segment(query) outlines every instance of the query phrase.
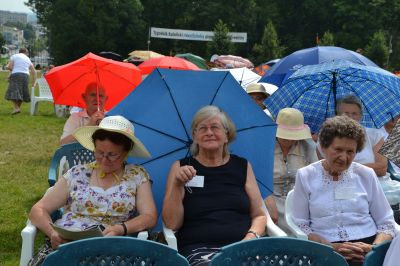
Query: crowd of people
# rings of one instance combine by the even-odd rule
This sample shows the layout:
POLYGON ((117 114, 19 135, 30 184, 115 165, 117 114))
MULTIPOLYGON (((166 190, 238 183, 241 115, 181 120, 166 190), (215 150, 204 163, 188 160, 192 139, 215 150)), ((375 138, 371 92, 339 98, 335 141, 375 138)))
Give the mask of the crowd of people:
MULTIPOLYGON (((227 244, 262 237, 266 234, 267 215, 290 236, 291 230, 285 220, 285 201, 289 191, 293 190, 293 222, 307 235, 309 240, 329 245, 346 258, 350 265, 360 265, 373 246, 394 238, 392 245, 400 245, 395 229, 396 225, 392 211, 377 178, 386 175, 388 160, 378 152, 399 117, 395 117, 381 129, 366 128, 360 124, 363 110, 359 99, 352 94, 337 100, 336 108, 337 116, 326 120, 318 134, 312 135, 302 113, 294 108, 280 109, 275 121, 277 125, 273 172, 273 194, 262 199, 251 164, 247 159, 230 153, 229 145, 236 138, 235 126, 228 114, 216 106, 204 106, 194 115, 191 126, 193 143, 190 148, 191 154, 173 163, 168 176, 162 210, 162 219, 165 225, 176 232, 179 252, 186 257, 191 265, 208 265, 214 256, 227 244)), ((40 265, 46 256, 68 240, 61 237, 50 223, 73 230, 83 230, 94 225, 103 225, 105 236, 121 236, 151 229, 157 222, 157 211, 152 195, 151 178, 144 167, 127 163, 128 156, 139 157, 150 157, 150 153, 135 134, 134 125, 123 116, 106 116, 105 104, 107 100, 107 93, 99 84, 89 83, 81 97, 86 105, 84 109, 70 114, 60 138, 60 145, 77 142, 94 153, 95 161, 87 164, 74 166, 59 177, 55 185, 32 208, 29 216, 33 224, 46 234, 47 240, 29 265, 40 265), (63 206, 64 212, 60 219, 52 222, 51 213, 63 206)), ((19 54, 11 58, 9 68, 12 72, 6 98, 14 103, 13 115, 19 113, 22 101, 29 101, 28 82, 29 73, 34 67, 25 60, 26 51, 21 50, 19 54)), ((245 90, 268 117, 273 118, 263 103, 269 96, 262 84, 252 84, 245 90)), ((388 252, 387 261, 392 261, 397 252, 388 252)))

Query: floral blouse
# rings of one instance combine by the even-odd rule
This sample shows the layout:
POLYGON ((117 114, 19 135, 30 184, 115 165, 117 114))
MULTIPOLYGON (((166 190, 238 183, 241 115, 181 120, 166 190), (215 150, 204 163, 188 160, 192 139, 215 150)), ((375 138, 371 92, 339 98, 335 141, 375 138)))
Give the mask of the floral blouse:
POLYGON ((135 216, 136 212, 136 193, 139 186, 150 180, 149 175, 143 167, 136 165, 126 165, 122 178, 118 184, 105 190, 104 189, 90 184, 91 175, 95 166, 95 162, 87 164, 74 166, 62 177, 67 180, 70 195, 64 208, 64 213, 62 217, 54 223, 69 230, 83 230, 89 226, 102 224, 105 227, 123 222, 135 216))

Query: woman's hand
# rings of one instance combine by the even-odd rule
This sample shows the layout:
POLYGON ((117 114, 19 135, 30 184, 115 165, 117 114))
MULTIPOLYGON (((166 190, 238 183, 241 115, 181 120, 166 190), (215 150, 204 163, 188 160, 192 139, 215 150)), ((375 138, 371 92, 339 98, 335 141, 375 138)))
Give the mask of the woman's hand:
POLYGON ((176 181, 177 179, 180 183, 184 184, 188 182, 196 175, 196 171, 193 166, 187 165, 179 167, 179 168, 175 175, 176 181))
POLYGON ((60 245, 65 243, 68 242, 68 241, 60 237, 60 236, 57 232, 53 230, 53 231, 50 236, 51 245, 53 249, 57 249, 59 246, 60 245))
POLYGON ((104 236, 123 236, 124 234, 124 229, 122 225, 121 224, 117 224, 115 225, 109 226, 105 228, 103 232, 102 232, 104 236))
POLYGON ((332 244, 332 246, 336 252, 340 253, 341 255, 345 257, 346 260, 360 261, 364 261, 364 258, 367 253, 372 249, 371 245, 360 242, 354 242, 356 243, 349 242, 345 242, 343 243, 336 243, 332 244))

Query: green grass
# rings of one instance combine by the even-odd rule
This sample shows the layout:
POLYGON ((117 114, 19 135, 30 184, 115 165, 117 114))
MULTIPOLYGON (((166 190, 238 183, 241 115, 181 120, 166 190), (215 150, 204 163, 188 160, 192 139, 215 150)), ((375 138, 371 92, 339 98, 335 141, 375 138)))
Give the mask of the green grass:
MULTIPOLYGON (((47 178, 47 173, 51 158, 58 145, 65 119, 56 117, 53 110, 53 104, 49 102, 40 102, 38 108, 38 114, 31 117, 29 113, 30 103, 23 103, 21 113, 13 116, 9 114, 13 111, 11 102, 5 100, 4 97, 8 84, 7 80, 8 72, 0 72, 0 194, 0 265, 19 265, 19 260, 22 243, 20 233, 25 225, 30 208, 43 194, 48 187, 47 178)), ((36 247, 43 242, 43 237, 39 237, 36 247)))

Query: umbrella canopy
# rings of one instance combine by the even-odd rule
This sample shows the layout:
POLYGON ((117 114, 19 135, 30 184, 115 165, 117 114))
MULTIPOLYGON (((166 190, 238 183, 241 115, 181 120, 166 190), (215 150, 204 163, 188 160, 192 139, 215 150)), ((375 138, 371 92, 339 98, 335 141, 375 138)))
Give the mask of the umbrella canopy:
POLYGON ((215 68, 210 70, 215 71, 229 71, 238 83, 245 89, 249 84, 257 82, 261 77, 249 69, 244 67, 240 68, 226 69, 221 69, 215 68))
POLYGON ((85 91, 86 87, 89 83, 96 82, 100 86, 104 88, 108 98, 105 105, 106 110, 110 109, 114 106, 133 90, 141 81, 141 71, 135 66, 129 63, 124 63, 101 57, 91 53, 88 54, 77 60, 67 64, 56 67, 47 73, 45 77, 49 85, 54 99, 54 103, 64 105, 77 106, 85 108, 85 104, 81 96, 85 91))
POLYGON ((176 54, 175 57, 183 58, 191 62, 200 68, 203 69, 207 70, 208 68, 207 64, 205 59, 199 56, 189 53, 184 53, 182 54, 176 54))
POLYGON ((228 113, 237 127, 237 138, 230 146, 231 152, 248 159, 253 167, 261 192, 264 197, 270 194, 273 189, 272 182, 273 159, 275 140, 276 124, 259 108, 238 84, 229 72, 205 71, 188 71, 161 69, 157 68, 129 95, 109 112, 108 115, 123 115, 134 123, 135 133, 152 155, 151 159, 140 159, 132 158, 132 162, 142 164, 154 180, 153 186, 154 196, 158 207, 162 206, 163 193, 167 176, 172 163, 176 160, 189 156, 189 147, 192 142, 191 135, 191 122, 194 115, 200 108, 206 105, 216 105, 228 113))
POLYGON ((164 57, 160 57, 154 58, 147 60, 139 65, 138 64, 139 69, 141 69, 143 75, 145 75, 151 73, 154 69, 158 67, 160 68, 164 68, 182 70, 199 70, 201 69, 194 64, 182 58, 177 57, 165 56, 164 57))
POLYGON ((123 61, 122 56, 114 52, 108 51, 103 51, 99 53, 99 55, 105 58, 111 59, 117 61, 121 61, 119 62, 123 61))
POLYGON ((400 121, 399 119, 392 131, 387 138, 384 143, 379 152, 381 154, 388 158, 391 162, 395 163, 399 168, 400 166, 400 121))
POLYGON ((263 63, 259 65, 253 69, 254 72, 261 76, 264 76, 267 70, 269 69, 280 60, 279 57, 278 59, 274 59, 267 62, 263 63))
POLYGON ((252 68, 254 67, 253 63, 249 60, 245 58, 239 56, 231 55, 213 55, 210 61, 214 63, 219 66, 221 66, 227 68, 241 68, 243 67, 252 68))
POLYGON ((349 94, 355 94, 361 100, 363 107, 363 117, 361 123, 366 126, 379 128, 394 117, 400 114, 400 79, 393 74, 380 68, 371 66, 364 66, 350 62, 346 60, 339 60, 322 64, 306 66, 302 67, 288 78, 276 92, 264 102, 267 108, 275 118, 281 108, 290 107, 296 108, 303 112, 306 124, 310 126, 312 132, 318 132, 322 124, 326 119, 335 115, 335 108, 337 100, 349 94))
POLYGON ((299 50, 281 59, 267 71, 265 75, 261 78, 260 82, 264 82, 273 84, 279 87, 283 82, 286 79, 297 70, 303 66, 309 65, 313 65, 339 59, 346 60, 363 65, 372 66, 378 66, 373 62, 359 53, 339 47, 331 46, 318 46, 315 47, 299 50))
POLYGON ((144 61, 152 58, 163 57, 164 55, 151 51, 145 50, 134 50, 128 54, 130 57, 139 61, 144 61))

